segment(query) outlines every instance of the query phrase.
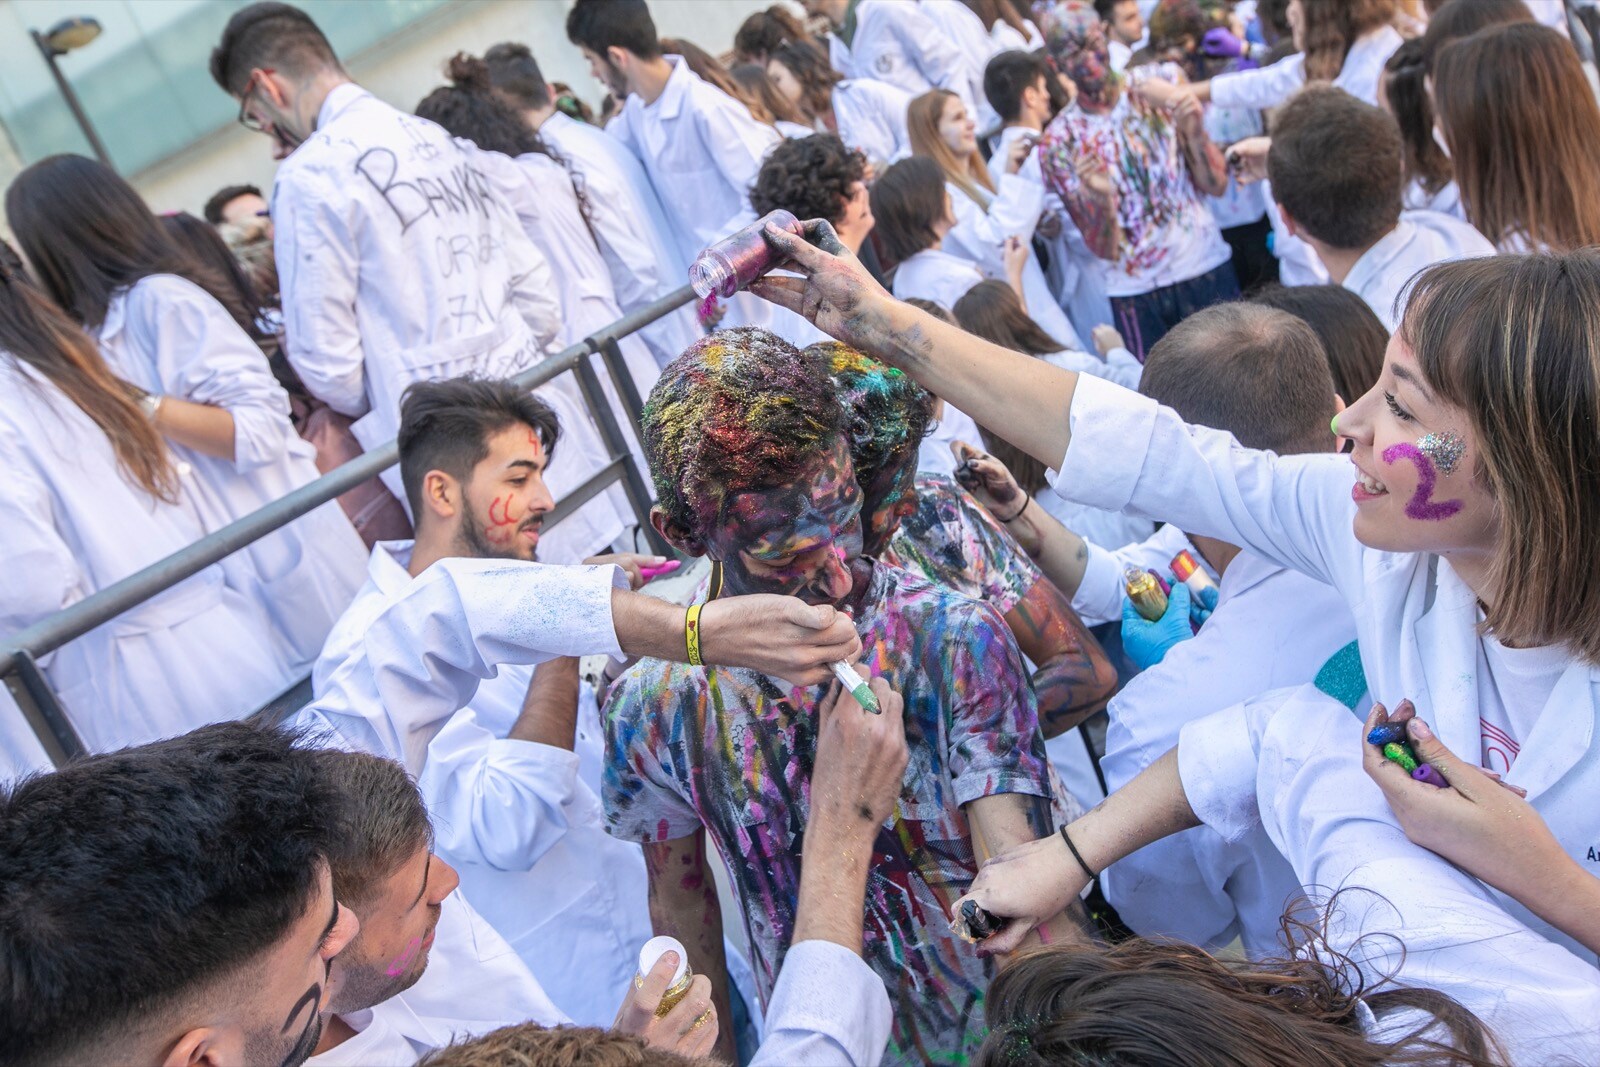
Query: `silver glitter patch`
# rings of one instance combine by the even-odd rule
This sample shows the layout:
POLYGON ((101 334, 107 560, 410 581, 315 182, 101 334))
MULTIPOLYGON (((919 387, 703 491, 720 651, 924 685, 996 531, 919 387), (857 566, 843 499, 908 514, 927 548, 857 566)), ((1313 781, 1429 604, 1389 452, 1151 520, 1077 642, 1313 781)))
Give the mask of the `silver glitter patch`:
POLYGON ((1417 440, 1416 447, 1431 460, 1441 475, 1448 475, 1454 473, 1465 453, 1465 442, 1462 436, 1454 431, 1447 431, 1440 433, 1429 433, 1417 440))

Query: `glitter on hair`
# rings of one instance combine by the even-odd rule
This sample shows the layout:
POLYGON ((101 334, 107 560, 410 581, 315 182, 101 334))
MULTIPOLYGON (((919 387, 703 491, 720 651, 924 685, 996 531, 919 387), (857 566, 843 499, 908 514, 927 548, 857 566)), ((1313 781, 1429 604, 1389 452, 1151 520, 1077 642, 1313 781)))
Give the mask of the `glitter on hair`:
POLYGON ((856 478, 863 486, 870 485, 881 473, 915 456, 932 423, 933 397, 901 371, 871 358, 838 341, 824 341, 808 346, 805 353, 818 355, 826 361, 839 401, 844 408, 856 478))
POLYGON ((702 535, 715 523, 727 499, 745 491, 784 485, 842 434, 846 418, 829 382, 829 362, 819 352, 802 352, 764 329, 741 327, 721 331, 695 342, 665 368, 642 412, 643 442, 661 507, 677 527, 702 535))
POLYGON ((1450 475, 1455 471, 1464 455, 1466 446, 1464 438, 1457 432, 1448 430, 1438 433, 1429 433, 1418 439, 1416 443, 1418 450, 1429 457, 1442 475, 1450 475))

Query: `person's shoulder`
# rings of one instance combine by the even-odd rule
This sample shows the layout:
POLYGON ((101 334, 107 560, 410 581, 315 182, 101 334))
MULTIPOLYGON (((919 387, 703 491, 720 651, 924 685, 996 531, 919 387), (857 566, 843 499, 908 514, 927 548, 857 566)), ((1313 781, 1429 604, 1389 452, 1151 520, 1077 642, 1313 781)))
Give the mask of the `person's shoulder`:
POLYGON ((678 704, 686 697, 692 697, 704 692, 708 686, 706 669, 666 660, 643 658, 634 663, 623 672, 606 696, 603 713, 608 722, 614 718, 640 719, 678 704))
POLYGON ((1470 223, 1445 212, 1429 209, 1413 209, 1403 212, 1401 218, 1432 236, 1435 241, 1448 245, 1460 255, 1492 255, 1495 249, 1492 243, 1470 223))
POLYGON ((926 636, 941 633, 947 634, 976 627, 986 629, 1005 628, 1004 620, 987 604, 900 567, 880 562, 878 566, 882 572, 884 609, 903 618, 913 630, 926 636))

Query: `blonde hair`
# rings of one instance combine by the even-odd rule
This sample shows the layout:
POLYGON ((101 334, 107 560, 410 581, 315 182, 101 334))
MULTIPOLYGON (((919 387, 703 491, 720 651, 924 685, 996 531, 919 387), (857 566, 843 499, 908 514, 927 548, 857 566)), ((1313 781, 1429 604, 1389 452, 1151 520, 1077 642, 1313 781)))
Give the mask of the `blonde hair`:
POLYGON ((974 202, 986 208, 996 190, 980 153, 975 150, 964 159, 958 157, 941 136, 939 126, 948 100, 959 99, 953 92, 935 88, 915 98, 908 106, 907 125, 913 155, 928 157, 937 163, 946 180, 955 184, 974 202))
POLYGON ((1600 543, 1600 252, 1592 249, 1563 254, 1488 257, 1445 264, 1425 270, 1415 283, 1398 336, 1413 351, 1428 386, 1443 400, 1466 410, 1479 444, 1474 471, 1496 502, 1499 526, 1492 570, 1493 602, 1486 606, 1484 629, 1513 648, 1563 644, 1586 663, 1600 665, 1600 570, 1595 567, 1595 546, 1600 543))

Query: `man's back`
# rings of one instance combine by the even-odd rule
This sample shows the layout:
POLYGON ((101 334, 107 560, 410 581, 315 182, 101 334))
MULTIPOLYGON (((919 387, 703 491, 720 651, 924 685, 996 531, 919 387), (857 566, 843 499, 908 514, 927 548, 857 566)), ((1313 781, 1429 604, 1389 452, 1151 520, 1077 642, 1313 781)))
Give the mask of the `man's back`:
POLYGON ((1403 211, 1396 227, 1365 252, 1345 277, 1343 285, 1362 297, 1392 334, 1398 327, 1401 318, 1395 303, 1412 278, 1425 267, 1448 261, 1496 254, 1494 246, 1469 223, 1441 212, 1426 210, 1403 211))
POLYGON ((397 111, 351 83, 328 94, 317 131, 284 162, 278 174, 273 207, 289 356, 311 391, 345 414, 375 413, 353 427, 367 447, 393 436, 401 391, 412 381, 474 373, 505 377, 538 361, 541 345, 553 337, 559 314, 547 284, 530 286, 530 278, 548 280, 548 268, 518 228, 513 214, 493 193, 469 145, 457 142, 431 122, 397 111))
MULTIPOLYGON (((888 1062, 922 1063, 941 1053, 957 1059, 975 1049, 983 1033, 981 1000, 994 968, 948 931, 948 907, 975 874, 974 846, 964 803, 1003 792, 1048 799, 1051 789, 1030 686, 1015 644, 994 610, 884 564, 875 564, 857 619, 869 670, 903 694, 911 757, 896 818, 879 832, 868 889, 865 957, 887 984, 897 1017, 888 1062)), ((629 670, 613 693, 606 724, 611 760, 604 785, 608 824, 618 838, 652 842, 688 836, 703 824, 727 862, 742 906, 762 995, 769 996, 793 929, 815 736, 815 709, 825 690, 794 689, 752 671, 692 668, 646 660, 629 670)), ((1052 829, 1043 815, 1035 835, 1052 829)))

